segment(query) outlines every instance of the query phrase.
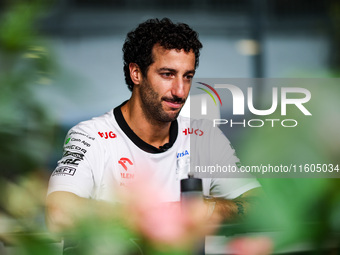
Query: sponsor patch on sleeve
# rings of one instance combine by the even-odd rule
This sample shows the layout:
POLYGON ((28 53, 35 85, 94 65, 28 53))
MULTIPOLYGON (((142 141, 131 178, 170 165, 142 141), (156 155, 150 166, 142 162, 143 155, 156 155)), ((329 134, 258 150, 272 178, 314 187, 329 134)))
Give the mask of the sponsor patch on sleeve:
POLYGON ((73 176, 75 174, 76 170, 76 169, 72 167, 63 166, 61 167, 57 167, 52 174, 52 176, 56 176, 61 175, 63 176, 68 175, 73 176))

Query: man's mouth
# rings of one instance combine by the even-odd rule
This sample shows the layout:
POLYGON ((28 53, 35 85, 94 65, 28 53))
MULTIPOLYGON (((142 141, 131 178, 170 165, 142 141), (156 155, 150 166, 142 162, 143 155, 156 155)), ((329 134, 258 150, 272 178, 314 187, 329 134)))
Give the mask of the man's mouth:
POLYGON ((185 101, 185 99, 179 98, 174 99, 164 98, 163 101, 165 101, 170 108, 172 108, 176 109, 181 108, 185 101))

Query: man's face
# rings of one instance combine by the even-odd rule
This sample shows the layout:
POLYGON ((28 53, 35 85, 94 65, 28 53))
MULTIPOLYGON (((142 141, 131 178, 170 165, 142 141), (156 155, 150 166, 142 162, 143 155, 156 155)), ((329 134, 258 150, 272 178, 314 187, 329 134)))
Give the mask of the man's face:
POLYGON ((150 65, 146 75, 140 84, 140 92, 142 107, 148 119, 163 122, 170 122, 176 119, 188 95, 193 77, 195 72, 195 55, 193 51, 187 52, 175 49, 167 50, 156 44, 152 50, 154 62, 150 65))

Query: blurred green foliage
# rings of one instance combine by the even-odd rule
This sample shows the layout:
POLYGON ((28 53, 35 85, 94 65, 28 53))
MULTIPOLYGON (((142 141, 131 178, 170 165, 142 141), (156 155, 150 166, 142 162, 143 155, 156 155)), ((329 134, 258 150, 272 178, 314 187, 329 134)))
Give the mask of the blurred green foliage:
POLYGON ((7 244, 18 246, 12 254, 56 254, 55 247, 48 246, 46 240, 33 233, 44 230, 43 213, 47 178, 46 163, 53 144, 53 136, 56 125, 54 117, 50 115, 42 101, 36 95, 35 91, 42 87, 51 84, 56 66, 47 45, 37 31, 37 20, 50 2, 34 0, 36 1, 9 1, 1 11, 0 16, 0 144, 0 219, 2 223, 0 227, 0 239, 7 244), (9 232, 29 233, 27 235, 10 235, 9 232))
MULTIPOLYGON (((340 227, 339 221, 340 213, 340 171, 334 171, 332 175, 314 172, 300 173, 297 167, 297 173, 275 173, 271 175, 256 174, 266 194, 265 198, 246 224, 244 231, 249 231, 249 229, 262 230, 276 233, 272 238, 277 251, 284 248, 307 243, 309 247, 309 254, 327 254, 325 250, 331 243, 331 247, 339 247, 340 227)), ((298 79, 293 81, 296 87, 302 87, 311 91, 312 99, 306 106, 313 116, 305 116, 298 110, 290 109, 288 116, 275 115, 269 118, 276 119, 294 119, 298 121, 298 125, 293 128, 288 128, 278 125, 274 128, 267 124, 261 128, 254 128, 245 134, 246 138, 239 155, 245 165, 270 165, 275 166, 296 164, 297 166, 307 164, 331 164, 340 167, 340 139, 339 135, 340 125, 340 116, 338 112, 340 104, 337 98, 340 94, 339 79, 298 79)))
POLYGON ((40 3, 43 1, 17 1, 7 6, 9 7, 1 13, 0 32, 0 85, 1 89, 0 98, 0 150, 1 176, 8 178, 14 178, 18 175, 32 171, 44 166, 51 145, 54 122, 53 116, 50 115, 41 101, 36 96, 34 92, 40 86, 47 86, 51 81, 55 65, 47 47, 37 32, 36 25, 37 18, 44 9, 46 7, 40 3))

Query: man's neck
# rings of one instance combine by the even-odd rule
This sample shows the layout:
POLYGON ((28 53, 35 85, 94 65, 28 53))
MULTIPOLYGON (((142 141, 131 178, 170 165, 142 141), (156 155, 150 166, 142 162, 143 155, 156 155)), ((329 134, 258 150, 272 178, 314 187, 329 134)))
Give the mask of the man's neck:
POLYGON ((126 104, 121 107, 122 114, 125 120, 134 133, 141 139, 147 143, 157 148, 164 145, 164 144, 169 142, 169 133, 171 122, 161 122, 154 120, 148 119, 142 109, 135 101, 130 99, 126 104))

